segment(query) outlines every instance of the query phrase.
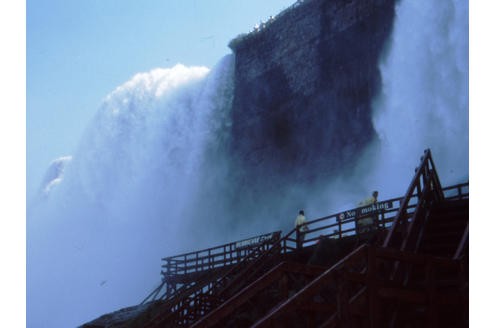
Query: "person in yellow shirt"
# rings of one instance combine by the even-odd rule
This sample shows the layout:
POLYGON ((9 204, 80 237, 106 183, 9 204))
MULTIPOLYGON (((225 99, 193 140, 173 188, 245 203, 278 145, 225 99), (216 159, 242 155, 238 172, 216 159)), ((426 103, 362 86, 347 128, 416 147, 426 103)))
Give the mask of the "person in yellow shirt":
MULTIPOLYGON (((357 231, 358 235, 360 233, 367 232, 371 231, 373 224, 373 217, 366 217, 359 219, 357 222, 357 231)), ((378 191, 373 191, 371 197, 367 198, 359 203, 357 206, 362 207, 377 203, 378 193, 378 191)))

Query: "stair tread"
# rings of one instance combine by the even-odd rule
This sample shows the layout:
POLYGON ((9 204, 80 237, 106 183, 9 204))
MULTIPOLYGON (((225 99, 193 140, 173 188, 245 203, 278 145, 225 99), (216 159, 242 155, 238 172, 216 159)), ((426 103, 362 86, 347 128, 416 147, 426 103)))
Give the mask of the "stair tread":
POLYGON ((439 230, 435 229, 432 231, 426 231, 428 232, 424 235, 427 236, 449 236, 458 235, 463 233, 464 229, 453 229, 439 230))
POLYGON ((457 234, 455 235, 435 235, 425 236, 422 241, 423 244, 458 244, 460 241, 462 236, 461 234, 457 234))
POLYGON ((467 219, 466 221, 462 220, 464 221, 429 221, 427 224, 426 229, 444 227, 461 228, 467 224, 468 223, 467 219))
POLYGON ((436 203, 434 206, 434 208, 456 207, 465 207, 469 206, 469 199, 454 199, 450 200, 445 200, 441 202, 436 203))

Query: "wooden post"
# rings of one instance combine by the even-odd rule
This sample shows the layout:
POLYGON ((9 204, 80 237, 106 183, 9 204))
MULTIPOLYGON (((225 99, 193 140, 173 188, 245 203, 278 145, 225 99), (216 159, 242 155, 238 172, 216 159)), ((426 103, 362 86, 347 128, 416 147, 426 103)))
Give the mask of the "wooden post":
POLYGON ((338 309, 338 315, 340 323, 346 324, 352 326, 349 309, 349 286, 345 282, 343 278, 342 273, 340 273, 338 281, 339 281, 338 285, 339 289, 337 297, 338 309))
POLYGON ((302 248, 302 246, 300 232, 299 228, 296 228, 296 247, 298 250, 302 248))
POLYGON ((280 296, 281 296, 283 300, 288 299, 289 295, 288 284, 288 277, 286 273, 284 272, 282 275, 282 276, 279 281, 279 286, 280 296))
POLYGON ((379 327, 380 322, 379 317, 380 316, 379 309, 379 301, 377 295, 377 290, 376 267, 376 253, 374 247, 368 247, 368 258, 367 277, 368 305, 368 320, 370 328, 375 328, 379 327))
POLYGON ((196 252, 195 268, 196 273, 198 270, 199 272, 199 270, 198 266, 199 267, 198 252, 196 252))
POLYGON ((165 294, 167 298, 170 296, 169 291, 170 288, 169 287, 168 279, 170 275, 170 259, 166 259, 167 263, 166 264, 166 278, 167 280, 166 285, 166 289, 165 294))
POLYGON ((438 326, 437 299, 436 290, 435 273, 434 268, 432 262, 432 257, 428 256, 427 260, 426 269, 427 284, 426 287, 428 288, 426 289, 428 302, 427 321, 428 321, 426 327, 434 328, 438 326))

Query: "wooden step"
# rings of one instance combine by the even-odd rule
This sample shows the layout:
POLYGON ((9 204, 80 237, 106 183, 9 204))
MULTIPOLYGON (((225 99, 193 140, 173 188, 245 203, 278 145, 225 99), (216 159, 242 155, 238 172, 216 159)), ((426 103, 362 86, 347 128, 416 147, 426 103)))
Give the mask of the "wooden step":
POLYGON ((433 242, 433 243, 440 242, 442 243, 446 241, 449 242, 449 241, 453 242, 458 243, 462 237, 464 231, 460 230, 448 230, 444 231, 439 230, 435 231, 425 232, 422 242, 424 243, 433 242))
POLYGON ((463 231, 467 224, 467 221, 462 221, 454 220, 452 221, 428 221, 425 227, 425 232, 432 231, 439 231, 437 230, 446 231, 450 231, 448 230, 457 231, 463 231))
POLYGON ((468 222, 470 216, 466 213, 431 213, 428 222, 455 222, 457 221, 468 222))
POLYGON ((424 247, 420 248, 419 252, 425 254, 427 254, 442 257, 452 257, 456 251, 456 247, 452 246, 430 246, 428 247, 424 247))
POLYGON ((469 207, 469 199, 462 199, 460 200, 446 200, 439 202, 436 203, 432 206, 435 208, 443 209, 444 208, 451 208, 455 207, 458 208, 469 207))

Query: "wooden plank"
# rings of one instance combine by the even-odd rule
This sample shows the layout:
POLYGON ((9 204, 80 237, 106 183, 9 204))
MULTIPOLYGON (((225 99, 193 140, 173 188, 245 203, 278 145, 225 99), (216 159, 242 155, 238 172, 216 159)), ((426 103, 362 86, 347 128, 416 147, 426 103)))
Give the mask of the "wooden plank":
POLYGON ((396 261, 406 262, 410 264, 421 265, 425 265, 429 260, 437 266, 448 268, 455 268, 459 265, 458 261, 446 258, 432 256, 432 255, 419 254, 410 252, 402 251, 395 250, 390 248, 380 248, 382 247, 376 249, 376 254, 379 259, 391 260, 396 261))
POLYGON ((267 233, 248 238, 233 242, 200 250, 201 251, 196 251, 184 253, 168 257, 162 258, 162 261, 173 260, 177 258, 185 257, 190 256, 196 256, 196 253, 206 252, 210 253, 215 250, 223 249, 223 248, 232 244, 237 245, 237 244, 248 243, 249 241, 259 239, 259 244, 267 242, 276 241, 269 237, 280 236, 281 231, 275 231, 273 232, 267 233))
POLYGON ((204 317, 204 318, 192 325, 192 327, 208 327, 217 324, 222 319, 234 311, 240 306, 265 289, 272 284, 278 281, 282 276, 288 272, 301 274, 315 276, 324 271, 323 267, 310 266, 299 263, 282 262, 274 268, 252 283, 215 309, 215 310, 204 317))
POLYGON ((336 313, 331 316, 318 327, 320 328, 336 328, 337 326, 337 315, 336 313))
POLYGON ((344 278, 345 280, 354 282, 363 283, 363 284, 367 282, 366 274, 364 273, 352 272, 346 271, 348 272, 344 272, 344 278))
POLYGON ((461 256, 468 242, 469 232, 469 224, 467 224, 461 240, 455 253, 454 258, 455 259, 459 259, 461 256))
POLYGON ((378 316, 379 315, 377 291, 378 287, 377 278, 376 247, 370 247, 368 251, 368 266, 366 274, 367 289, 368 299, 368 305, 367 314, 370 328, 377 328, 379 323, 378 316))
POLYGON ((307 312, 313 312, 330 313, 335 312, 337 308, 335 305, 327 303, 309 302, 310 303, 301 304, 298 308, 298 310, 301 310, 307 312))
POLYGON ((426 304, 427 299, 426 294, 423 290, 423 292, 414 290, 410 290, 403 288, 398 288, 382 287, 377 289, 377 293, 379 297, 389 299, 393 299, 397 301, 401 301, 411 303, 422 304, 426 304))
POLYGON ((282 314, 293 310, 306 302, 309 298, 320 290, 322 285, 324 285, 334 277, 337 268, 341 267, 348 261, 354 260, 355 258, 360 256, 366 251, 367 245, 362 245, 342 259, 307 285, 288 300, 280 304, 273 309, 266 315, 255 323, 252 327, 265 327, 270 326, 272 322, 282 314))
POLYGON ((191 326, 194 327, 208 327, 214 325, 226 316, 233 312, 238 307, 246 302, 260 291, 264 289, 275 281, 277 281, 285 271, 286 264, 285 262, 280 264, 268 272, 256 281, 243 289, 227 301, 222 304, 202 319, 191 326))

